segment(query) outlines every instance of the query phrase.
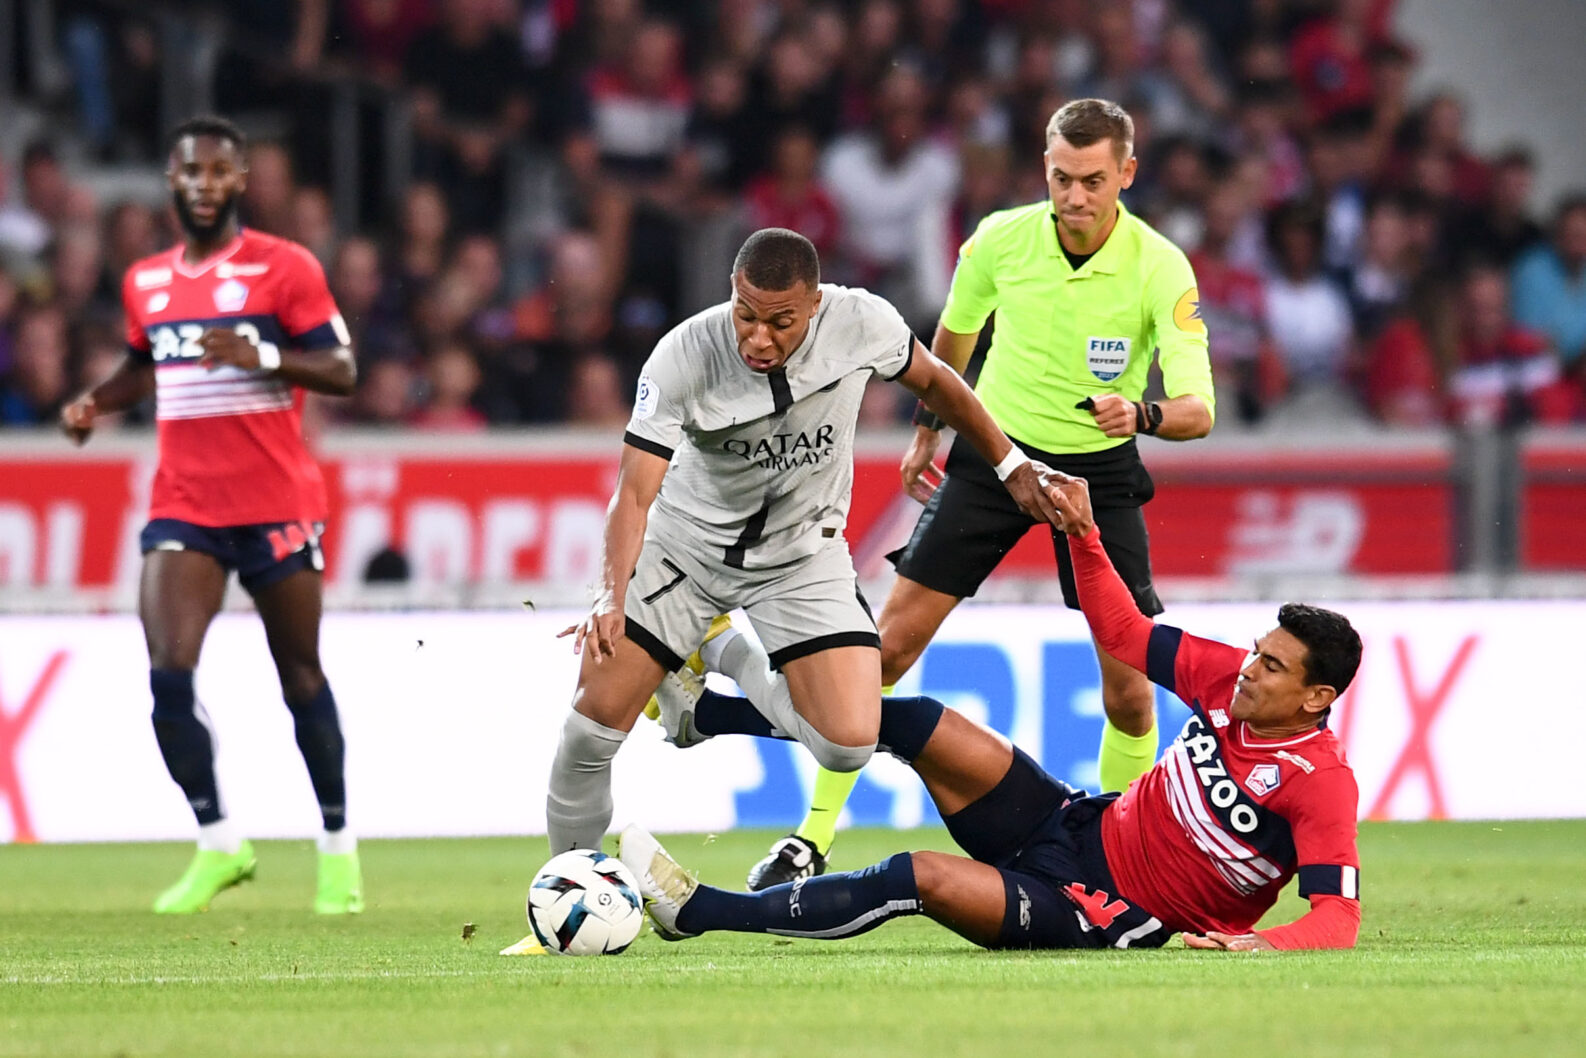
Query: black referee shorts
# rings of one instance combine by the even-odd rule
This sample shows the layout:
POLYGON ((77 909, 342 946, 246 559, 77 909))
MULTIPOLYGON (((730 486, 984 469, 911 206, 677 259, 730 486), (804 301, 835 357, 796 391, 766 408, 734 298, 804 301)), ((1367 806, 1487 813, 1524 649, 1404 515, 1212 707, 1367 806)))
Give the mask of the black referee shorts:
MULTIPOLYGON (((946 479, 930 499, 907 545, 889 556, 901 575, 930 589, 960 598, 973 596, 995 567, 1036 522, 1017 505, 993 469, 965 439, 955 440, 945 465, 946 479)), ((1016 442, 1028 455, 1057 470, 1087 480, 1102 545, 1144 615, 1155 616, 1164 610, 1152 584, 1148 534, 1141 508, 1154 494, 1154 485, 1132 439, 1104 452, 1060 455, 1016 442)), ((1053 527, 1051 532, 1063 599, 1069 608, 1080 609, 1065 534, 1053 527)))

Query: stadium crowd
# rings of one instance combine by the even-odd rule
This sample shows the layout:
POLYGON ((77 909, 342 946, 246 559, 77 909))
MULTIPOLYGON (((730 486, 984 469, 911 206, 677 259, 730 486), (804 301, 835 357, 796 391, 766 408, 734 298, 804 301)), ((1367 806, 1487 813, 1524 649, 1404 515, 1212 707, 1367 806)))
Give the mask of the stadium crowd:
MULTIPOLYGON (((224 4, 231 42, 214 67, 214 105, 246 126, 280 131, 253 144, 244 223, 303 242, 320 259, 355 338, 362 378, 352 399, 318 404, 321 420, 454 431, 531 422, 622 427, 639 365, 669 325, 724 296, 731 253, 748 229, 778 224, 804 232, 821 251, 825 278, 880 291, 928 338, 961 242, 987 212, 1046 195, 1038 158, 1047 117, 1066 99, 1097 95, 1122 102, 1135 118, 1141 175, 1124 200, 1192 256, 1226 423, 1363 420, 1399 425, 1586 421, 1586 192, 1566 196, 1546 218, 1532 213, 1533 158, 1523 142, 1485 157, 1467 143, 1465 101, 1450 93, 1410 96, 1415 47, 1392 34, 1394 0, 699 0, 306 0, 224 4), (354 71, 404 104, 412 128, 411 179, 366 203, 367 230, 345 230, 330 202, 324 105, 314 77, 328 67, 354 71)), ((175 239, 161 201, 98 201, 79 177, 96 163, 163 165, 163 132, 149 119, 162 65, 192 58, 161 53, 150 4, 60 0, 53 5, 66 85, 51 92, 19 64, 12 90, 59 120, 0 166, 0 425, 50 424, 62 403, 117 362, 124 346, 118 291, 127 264, 175 239)), ((893 388, 876 388, 863 420, 873 426, 907 419, 893 388)), ((200 18, 204 4, 171 6, 200 18)))

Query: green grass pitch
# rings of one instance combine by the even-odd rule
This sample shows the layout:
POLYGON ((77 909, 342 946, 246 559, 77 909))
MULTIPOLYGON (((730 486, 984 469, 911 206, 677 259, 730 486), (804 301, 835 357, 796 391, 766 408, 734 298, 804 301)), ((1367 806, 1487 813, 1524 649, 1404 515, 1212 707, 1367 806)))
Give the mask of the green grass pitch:
MULTIPOLYGON (((309 842, 261 842, 258 879, 219 897, 209 914, 159 919, 146 910, 155 892, 181 871, 189 849, 178 845, 0 846, 0 1055, 672 1056, 987 1055, 1137 1056, 1142 1055, 1557 1056, 1586 1054, 1586 821, 1542 823, 1367 824, 1361 834, 1365 915, 1360 947, 1351 953, 1205 954, 1174 945, 1157 952, 987 953, 922 919, 898 920, 851 942, 823 942, 722 935, 671 945, 646 932, 624 956, 599 959, 498 957, 497 950, 524 934, 523 900, 529 877, 546 856, 543 840, 367 841, 362 846, 370 909, 349 920, 318 920, 310 912, 314 852, 309 842)), ((707 881, 735 887, 775 834, 751 832, 671 837, 669 848, 707 881)), ((952 848, 943 831, 845 833, 838 844, 839 866, 861 866, 901 848, 952 848)), ((1272 920, 1288 920, 1302 909, 1291 888, 1272 920)))

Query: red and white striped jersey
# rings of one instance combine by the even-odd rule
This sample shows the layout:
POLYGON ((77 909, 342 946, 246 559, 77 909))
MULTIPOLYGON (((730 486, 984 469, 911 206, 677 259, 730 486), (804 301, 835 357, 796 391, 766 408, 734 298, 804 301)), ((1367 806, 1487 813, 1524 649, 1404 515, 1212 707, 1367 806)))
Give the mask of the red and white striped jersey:
POLYGON ((1117 799, 1103 817, 1102 832, 1107 861, 1121 894, 1155 914, 1173 929, 1198 933, 1213 930, 1236 934, 1247 932, 1275 902, 1281 889, 1297 872, 1301 896, 1334 895, 1357 901, 1359 860, 1356 842, 1357 784, 1335 735, 1323 726, 1282 740, 1259 739, 1228 711, 1246 651, 1155 624, 1146 649, 1146 670, 1151 679, 1179 695, 1195 713, 1159 762, 1117 799))
POLYGON ((297 243, 245 229, 225 247, 198 264, 185 264, 183 244, 138 262, 126 272, 122 292, 131 356, 155 365, 159 465, 152 491, 150 518, 173 518, 207 526, 323 521, 327 513, 323 479, 301 436, 302 391, 271 373, 224 366, 201 367, 198 339, 209 327, 228 327, 257 341, 270 341, 285 349, 318 349, 350 344, 319 263, 297 243))

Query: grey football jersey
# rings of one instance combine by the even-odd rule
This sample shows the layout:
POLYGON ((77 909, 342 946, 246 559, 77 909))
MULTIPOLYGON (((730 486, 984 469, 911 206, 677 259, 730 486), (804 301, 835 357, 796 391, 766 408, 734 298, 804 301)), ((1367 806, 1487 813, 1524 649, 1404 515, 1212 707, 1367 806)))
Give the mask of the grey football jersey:
POLYGON ((822 301, 803 342, 780 370, 754 373, 739 357, 729 302, 712 307, 679 324, 661 339, 644 367, 625 442, 672 461, 649 517, 657 530, 708 558, 713 554, 729 566, 754 570, 784 565, 816 552, 826 531, 843 529, 852 493, 854 428, 866 383, 873 375, 892 380, 908 369, 915 339, 896 310, 886 300, 861 289, 821 284, 822 301))

